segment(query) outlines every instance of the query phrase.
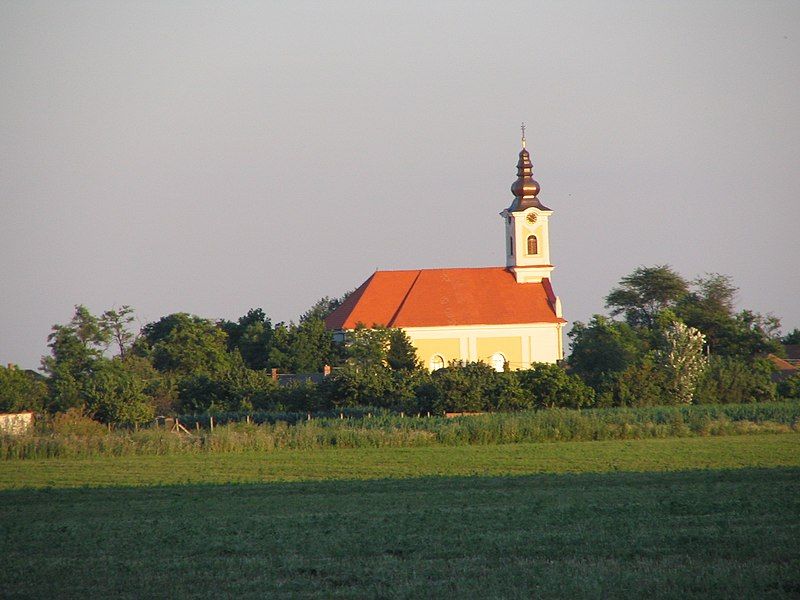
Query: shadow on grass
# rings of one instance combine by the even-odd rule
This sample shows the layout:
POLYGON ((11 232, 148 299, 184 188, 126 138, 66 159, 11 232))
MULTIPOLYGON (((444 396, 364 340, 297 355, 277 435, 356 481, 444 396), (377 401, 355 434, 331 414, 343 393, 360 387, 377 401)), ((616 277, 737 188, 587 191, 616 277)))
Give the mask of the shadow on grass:
POLYGON ((6 567, 0 571, 0 589, 5 597, 80 597, 99 593, 119 597, 213 596, 412 597, 433 596, 616 597, 636 596, 673 597, 790 596, 797 593, 800 551, 800 468, 775 468, 644 473, 632 472, 484 477, 480 476, 278 483, 12 490, 0 492, 0 547, 6 567))

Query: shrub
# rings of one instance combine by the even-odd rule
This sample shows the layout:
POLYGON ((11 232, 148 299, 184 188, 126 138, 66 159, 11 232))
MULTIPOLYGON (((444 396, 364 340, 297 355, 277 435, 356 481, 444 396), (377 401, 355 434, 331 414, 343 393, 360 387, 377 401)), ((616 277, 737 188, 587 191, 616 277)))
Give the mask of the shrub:
POLYGON ((14 366, 0 367, 0 412, 7 412, 12 413, 26 411, 42 411, 48 391, 46 384, 41 380, 41 376, 37 376, 30 372, 21 370, 14 366))
MULTIPOLYGON (((791 377, 780 381, 777 385, 777 393, 781 398, 790 399, 800 399, 800 372, 791 377)), ((793 332, 799 332, 796 328, 793 332)))
POLYGON ((716 356, 710 360, 708 369, 700 379, 695 396, 695 402, 699 404, 726 403, 734 404, 772 401, 776 399, 777 387, 771 378, 773 368, 771 363, 765 359, 758 359, 750 361, 734 357, 722 357, 716 356))
POLYGON ((436 371, 431 376, 432 407, 435 412, 473 412, 486 410, 488 402, 492 400, 497 403, 501 403, 504 399, 496 397, 492 398, 491 392, 498 393, 498 373, 489 366, 481 362, 472 362, 462 365, 454 364, 436 371))
POLYGON ((116 359, 108 361, 98 361, 93 376, 87 380, 84 392, 87 408, 91 415, 103 422, 138 426, 153 419, 154 410, 146 391, 148 382, 127 368, 125 363, 116 359))
POLYGON ((417 390, 427 378, 427 374, 417 371, 392 370, 382 366, 373 366, 364 367, 350 366, 337 371, 322 382, 319 387, 319 405, 325 408, 337 408, 363 406, 370 406, 400 410, 418 410, 417 390))
POLYGON ((616 406, 631 406, 640 407, 672 404, 676 402, 676 398, 669 392, 668 374, 664 368, 656 362, 653 353, 647 353, 640 359, 613 377, 607 389, 611 399, 611 403, 616 406))
POLYGON ((45 422, 44 426, 47 431, 59 436, 100 436, 106 434, 106 428, 99 422, 86 415, 80 409, 72 408, 64 412, 57 413, 45 422))
POLYGON ((536 363, 529 370, 517 371, 515 374, 527 396, 531 399, 531 405, 538 408, 552 408, 556 407, 579 408, 592 405, 594 401, 595 392, 589 387, 576 375, 568 375, 564 369, 557 365, 536 363))
POLYGON ((251 410, 256 407, 270 406, 274 404, 277 387, 270 374, 263 371, 252 370, 242 367, 233 369, 221 375, 200 374, 184 377, 180 382, 178 392, 181 410, 185 412, 217 412, 251 410))

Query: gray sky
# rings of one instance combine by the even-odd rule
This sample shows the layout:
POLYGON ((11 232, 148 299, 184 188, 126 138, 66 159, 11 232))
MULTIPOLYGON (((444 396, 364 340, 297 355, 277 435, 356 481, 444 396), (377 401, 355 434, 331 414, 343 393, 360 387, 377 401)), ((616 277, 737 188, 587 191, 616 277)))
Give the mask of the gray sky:
POLYGON ((732 275, 740 290, 738 305, 782 317, 785 331, 800 326, 800 242, 797 194, 800 159, 800 9, 799 2, 667 2, 376 3, 32 2, 0 2, 0 362, 37 368, 52 324, 69 321, 75 304, 84 303, 95 313, 129 303, 144 323, 178 310, 231 320, 258 306, 275 320, 292 320, 322 295, 338 295, 359 285, 374 269, 502 265, 504 260, 503 226, 498 213, 510 203, 522 120, 528 122, 528 143, 543 201, 555 211, 550 225, 554 283, 569 320, 584 320, 603 309, 603 295, 635 266, 668 263, 689 278, 709 271, 732 275))

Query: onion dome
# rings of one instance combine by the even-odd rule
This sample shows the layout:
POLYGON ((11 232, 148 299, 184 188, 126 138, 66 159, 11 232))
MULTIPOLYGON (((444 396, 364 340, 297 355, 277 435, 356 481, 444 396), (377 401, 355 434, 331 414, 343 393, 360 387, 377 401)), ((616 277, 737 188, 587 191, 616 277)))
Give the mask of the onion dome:
POLYGON ((532 165, 529 153, 526 148, 525 129, 524 123, 522 129, 522 146, 517 164, 517 180, 512 184, 511 189, 514 196, 514 200, 508 210, 512 212, 525 210, 530 207, 535 207, 541 210, 551 210, 542 204, 537 197, 540 190, 539 183, 533 179, 532 170, 532 165))
POLYGON ((515 197, 519 198, 524 197, 536 197, 540 190, 539 183, 532 178, 532 165, 528 151, 524 146, 524 137, 523 139, 523 147, 519 155, 519 159, 517 165, 517 180, 511 185, 511 190, 515 197))

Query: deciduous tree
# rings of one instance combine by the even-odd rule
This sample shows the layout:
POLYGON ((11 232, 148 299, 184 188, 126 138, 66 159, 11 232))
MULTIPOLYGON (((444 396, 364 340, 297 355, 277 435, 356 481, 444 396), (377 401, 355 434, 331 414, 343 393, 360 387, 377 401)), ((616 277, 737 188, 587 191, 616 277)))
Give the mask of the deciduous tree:
POLYGON ((610 292, 606 298, 606 306, 614 316, 622 314, 631 326, 651 328, 659 312, 669 308, 674 308, 688 292, 688 283, 668 265, 659 265, 652 267, 639 267, 630 274, 621 279, 619 285, 610 292))

